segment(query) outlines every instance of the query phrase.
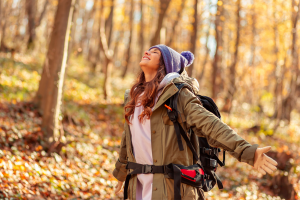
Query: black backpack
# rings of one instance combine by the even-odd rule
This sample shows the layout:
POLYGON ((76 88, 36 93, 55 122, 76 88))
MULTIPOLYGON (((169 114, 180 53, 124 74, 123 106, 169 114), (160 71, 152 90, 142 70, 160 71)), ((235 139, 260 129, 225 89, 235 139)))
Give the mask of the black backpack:
MULTIPOLYGON (((223 163, 218 157, 218 155, 221 150, 220 148, 216 148, 212 147, 208 144, 207 139, 203 137, 198 137, 199 151, 200 159, 200 163, 204 171, 205 175, 204 183, 202 188, 205 192, 209 191, 217 184, 219 189, 223 189, 223 185, 220 179, 215 172, 216 172, 218 165, 223 166, 225 165, 225 150, 223 150, 223 163)), ((166 101, 165 106, 168 110, 168 115, 171 121, 173 122, 177 138, 178 143, 180 150, 183 150, 183 147, 180 135, 183 137, 191 151, 195 154, 194 148, 191 142, 185 135, 190 134, 194 134, 192 129, 188 130, 189 133, 185 133, 184 129, 182 128, 177 119, 178 114, 177 111, 177 105, 178 95, 181 89, 185 87, 189 89, 190 91, 194 93, 190 85, 186 83, 175 83, 176 87, 178 88, 178 92, 166 101)), ((204 96, 197 94, 195 94, 202 103, 203 107, 215 115, 221 120, 221 116, 217 106, 214 102, 210 97, 204 96)), ((193 155, 194 157, 198 158, 198 155, 193 155)))

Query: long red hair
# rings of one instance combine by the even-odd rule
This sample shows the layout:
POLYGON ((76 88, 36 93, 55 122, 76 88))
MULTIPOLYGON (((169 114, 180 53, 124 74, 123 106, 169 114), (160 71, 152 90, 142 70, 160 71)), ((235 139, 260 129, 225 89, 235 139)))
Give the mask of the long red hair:
POLYGON ((160 58, 160 66, 158 69, 157 73, 153 79, 151 81, 147 82, 145 80, 145 76, 143 71, 139 74, 136 81, 132 87, 130 91, 130 95, 131 99, 125 106, 124 108, 125 112, 125 119, 128 124, 132 124, 129 122, 129 118, 134 112, 135 106, 141 106, 141 104, 144 108, 144 110, 139 116, 139 122, 142 123, 145 118, 150 119, 150 117, 152 113, 152 107, 154 106, 155 102, 155 98, 157 94, 157 90, 160 83, 166 74, 164 63, 162 56, 160 58))

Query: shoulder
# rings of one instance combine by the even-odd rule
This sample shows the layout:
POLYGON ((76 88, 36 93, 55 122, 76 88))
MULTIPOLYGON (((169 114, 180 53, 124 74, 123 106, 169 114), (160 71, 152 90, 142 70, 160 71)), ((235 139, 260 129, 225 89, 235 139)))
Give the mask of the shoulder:
POLYGON ((202 106, 200 100, 191 90, 185 87, 181 89, 178 96, 178 103, 185 107, 189 104, 196 104, 200 105, 201 108, 202 106))

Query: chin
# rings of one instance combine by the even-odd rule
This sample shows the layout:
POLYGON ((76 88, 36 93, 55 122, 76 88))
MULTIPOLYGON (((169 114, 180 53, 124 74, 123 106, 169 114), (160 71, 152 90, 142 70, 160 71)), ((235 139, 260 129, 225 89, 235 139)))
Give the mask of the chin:
POLYGON ((142 67, 146 66, 148 64, 145 62, 142 61, 144 60, 140 61, 139 65, 142 67))

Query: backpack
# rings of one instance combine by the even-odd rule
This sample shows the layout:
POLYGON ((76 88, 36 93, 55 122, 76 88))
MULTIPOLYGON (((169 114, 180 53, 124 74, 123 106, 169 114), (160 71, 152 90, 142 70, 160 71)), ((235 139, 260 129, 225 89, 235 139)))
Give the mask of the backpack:
MULTIPOLYGON (((201 188, 206 192, 210 191, 217 183, 219 189, 223 189, 223 185, 220 179, 215 172, 216 172, 218 165, 223 166, 225 165, 225 150, 223 150, 223 163, 218 157, 218 155, 221 150, 220 148, 211 147, 208 143, 206 138, 202 137, 198 137, 199 150, 200 160, 200 164, 204 172, 204 183, 201 188)), ((182 152, 183 147, 180 135, 183 137, 191 151, 195 154, 195 151, 193 145, 190 140, 185 136, 188 134, 194 134, 193 130, 190 128, 186 134, 184 130, 179 123, 177 119, 178 114, 177 111, 177 105, 178 95, 182 88, 187 88, 194 93, 194 89, 188 84, 184 82, 182 83, 175 83, 175 85, 178 89, 178 92, 165 102, 165 106, 168 110, 167 112, 170 119, 173 122, 176 134, 179 147, 182 152)), ((206 109, 215 115, 221 120, 221 116, 217 106, 214 102, 210 97, 204 96, 197 94, 195 94, 202 104, 205 109, 206 109)), ((199 157, 197 155, 193 155, 195 160, 199 157)))

